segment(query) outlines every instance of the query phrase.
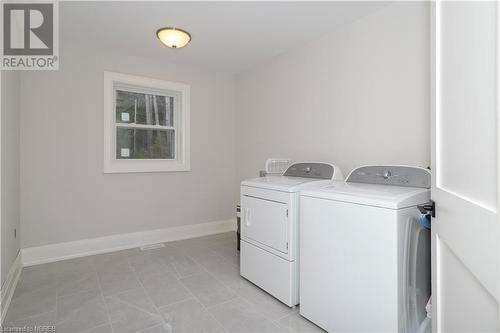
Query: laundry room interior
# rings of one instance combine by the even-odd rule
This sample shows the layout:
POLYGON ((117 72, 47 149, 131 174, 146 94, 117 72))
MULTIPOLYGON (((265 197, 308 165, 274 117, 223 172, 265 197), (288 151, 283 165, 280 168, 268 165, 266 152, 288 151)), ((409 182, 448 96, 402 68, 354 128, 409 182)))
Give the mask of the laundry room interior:
POLYGON ((0 204, 1 330, 16 332, 387 332, 410 333, 445 332, 498 332, 500 328, 499 166, 500 4, 494 1, 35 1, 0 2, 2 19, 0 163, 0 204))

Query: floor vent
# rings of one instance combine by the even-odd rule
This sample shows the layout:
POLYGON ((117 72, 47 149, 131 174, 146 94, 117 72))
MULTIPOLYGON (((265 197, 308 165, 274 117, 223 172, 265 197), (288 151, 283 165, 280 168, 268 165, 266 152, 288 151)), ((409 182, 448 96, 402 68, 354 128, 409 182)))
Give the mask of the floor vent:
POLYGON ((166 246, 162 243, 156 243, 158 244, 153 244, 147 245, 140 247, 141 251, 146 251, 161 248, 165 247, 166 246))

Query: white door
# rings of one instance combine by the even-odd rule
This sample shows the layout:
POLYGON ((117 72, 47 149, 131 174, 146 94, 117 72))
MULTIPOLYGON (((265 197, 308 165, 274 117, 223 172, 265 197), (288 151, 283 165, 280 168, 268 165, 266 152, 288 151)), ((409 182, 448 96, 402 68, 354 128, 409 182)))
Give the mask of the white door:
POLYGON ((270 247, 283 253, 288 253, 288 204, 264 198, 258 198, 245 195, 241 195, 241 210, 242 218, 241 233, 242 237, 251 239, 259 243, 270 247))
POLYGON ((436 218, 432 220, 433 282, 433 332, 495 332, 499 330, 499 249, 498 188, 499 180, 498 167, 498 88, 499 59, 498 48, 498 4, 494 2, 452 2, 444 1, 433 4, 431 17, 432 55, 432 159, 433 179, 432 198, 436 203, 436 218))

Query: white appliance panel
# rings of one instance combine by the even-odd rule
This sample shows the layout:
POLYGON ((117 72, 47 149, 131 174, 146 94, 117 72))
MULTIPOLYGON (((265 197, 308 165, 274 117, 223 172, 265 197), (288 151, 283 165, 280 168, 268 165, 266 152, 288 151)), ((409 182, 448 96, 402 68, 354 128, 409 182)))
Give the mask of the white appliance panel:
POLYGON ((267 199, 242 195, 241 200, 241 212, 242 216, 241 229, 241 233, 242 237, 251 239, 257 242, 270 247, 284 253, 288 253, 288 232, 289 228, 288 223, 288 203, 274 201, 267 199))
POLYGON ((303 196, 300 203, 301 237, 300 262, 300 310, 302 315, 328 331, 335 332, 368 332, 379 331, 394 332, 398 331, 398 230, 397 211, 368 206, 358 206, 354 210, 352 204, 303 196))
POLYGON ((289 306, 293 306, 298 303, 298 267, 296 261, 289 261, 272 254, 254 245, 242 240, 241 247, 240 274, 263 289, 270 294, 289 306))

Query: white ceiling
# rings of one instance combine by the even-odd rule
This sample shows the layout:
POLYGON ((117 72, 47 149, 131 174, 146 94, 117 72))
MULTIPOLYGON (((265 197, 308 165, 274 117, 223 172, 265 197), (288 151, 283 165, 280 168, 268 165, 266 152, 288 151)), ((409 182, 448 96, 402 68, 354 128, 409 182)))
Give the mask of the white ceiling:
POLYGON ((60 2, 60 37, 62 42, 69 41, 100 47, 110 48, 120 52, 182 64, 214 69, 232 73, 242 72, 277 55, 309 41, 318 38, 340 26, 366 15, 388 4, 386 2, 203 2, 96 2, 60 2), (157 29, 166 26, 175 26, 189 31, 192 35, 192 41, 186 48, 175 50, 163 46, 157 39, 155 33, 157 29))

